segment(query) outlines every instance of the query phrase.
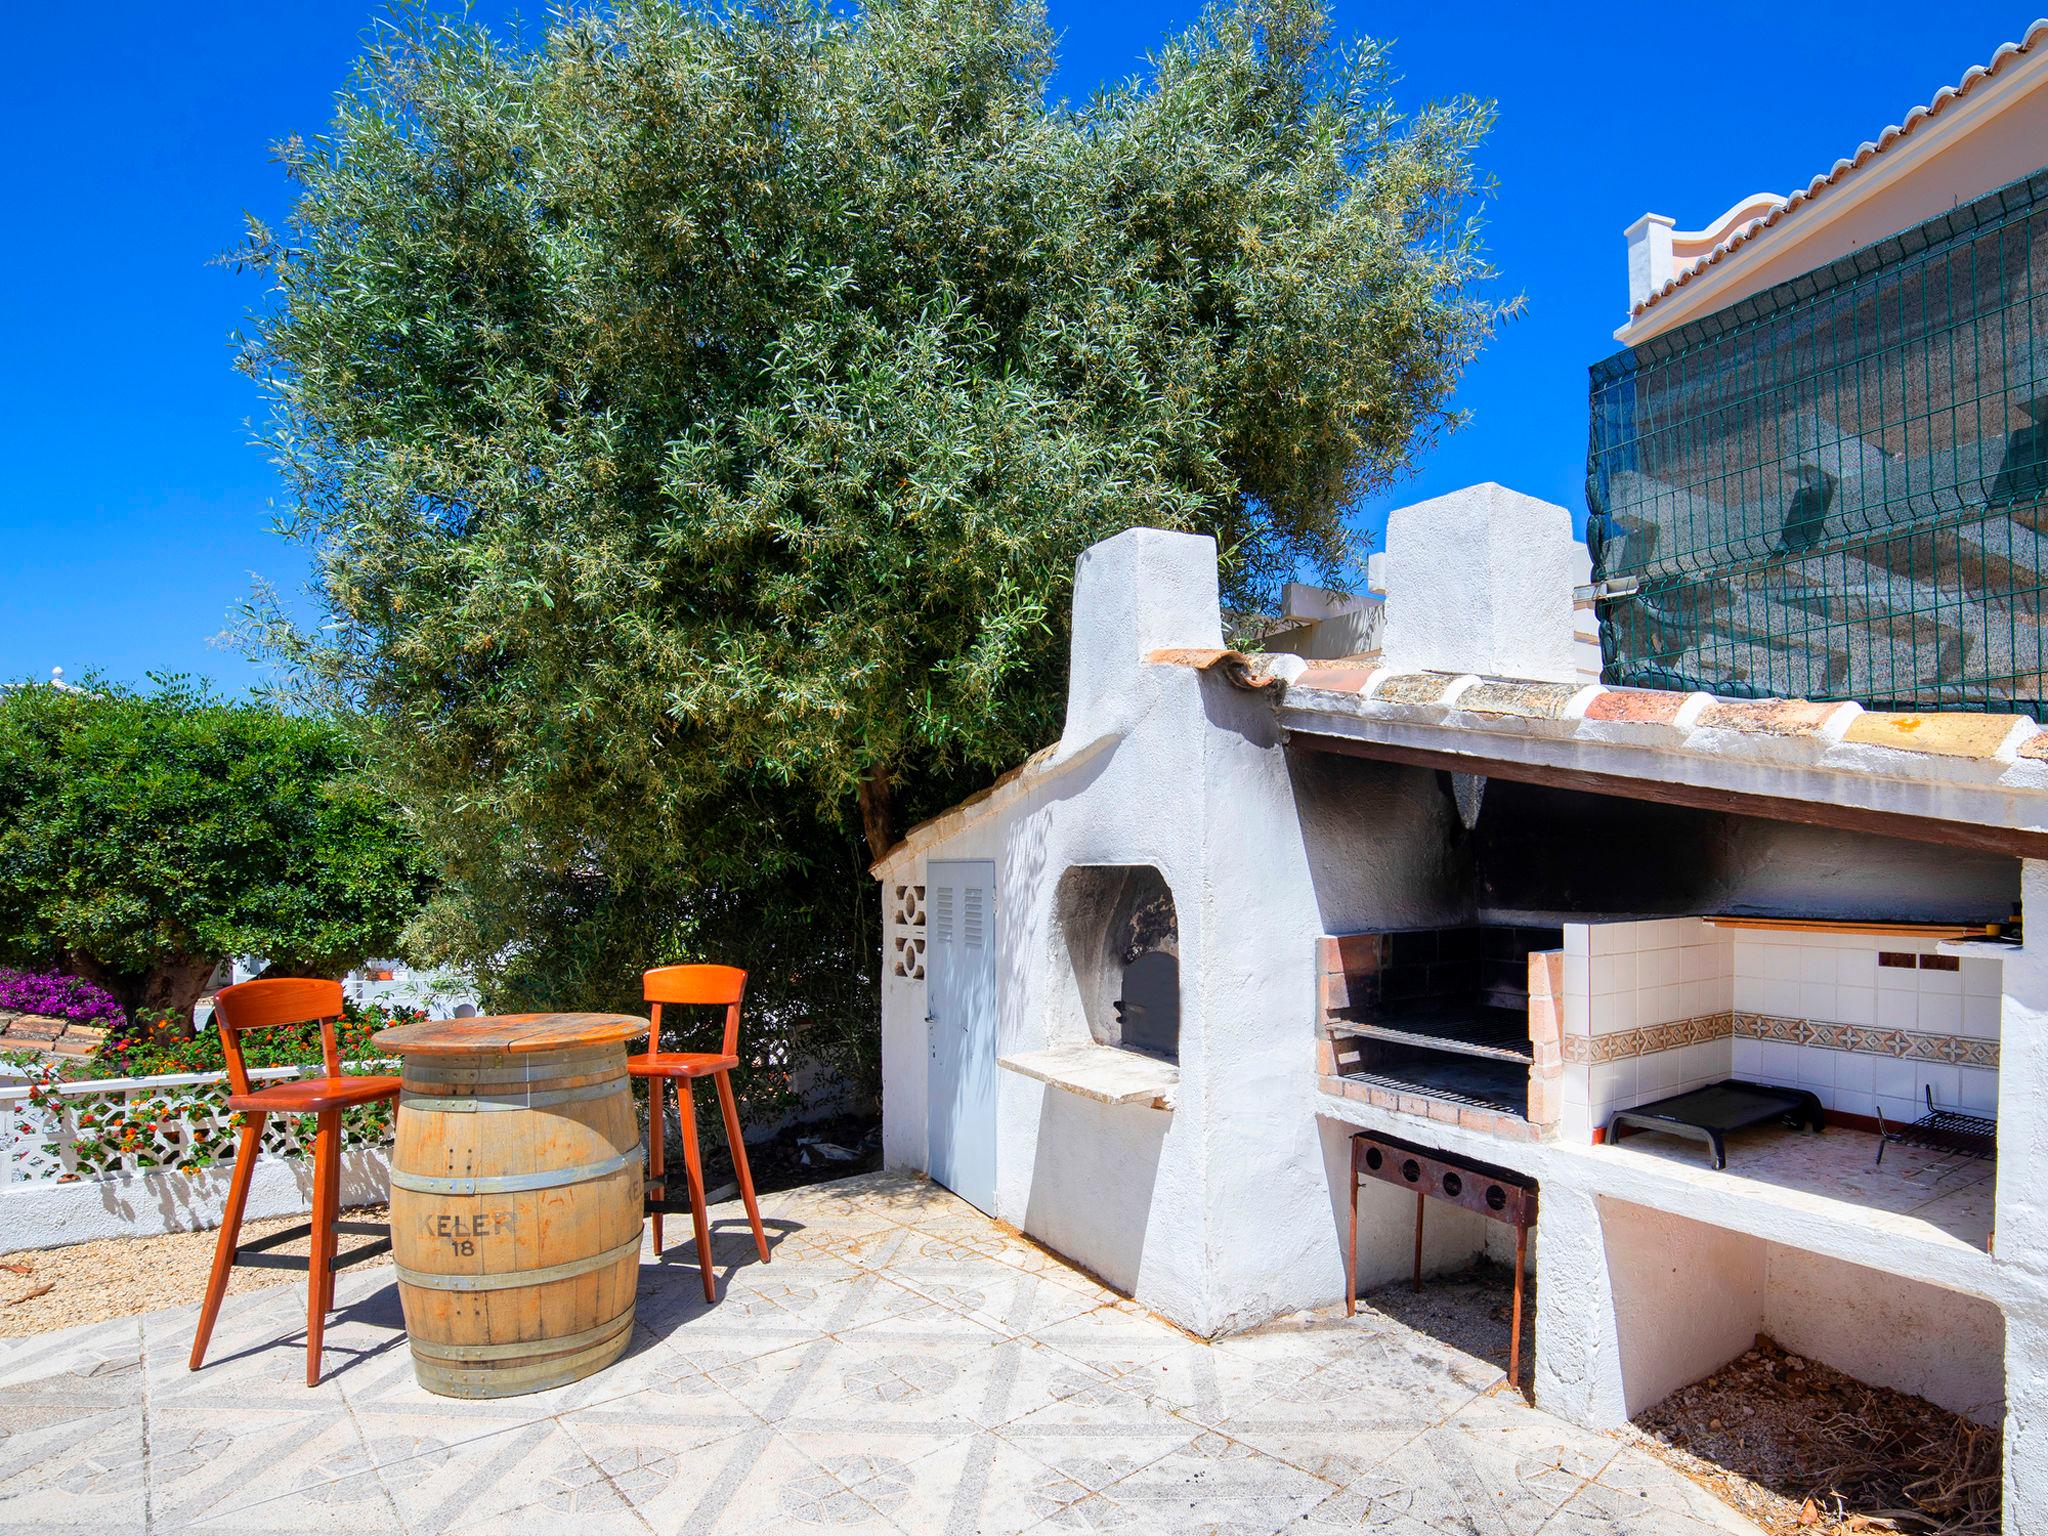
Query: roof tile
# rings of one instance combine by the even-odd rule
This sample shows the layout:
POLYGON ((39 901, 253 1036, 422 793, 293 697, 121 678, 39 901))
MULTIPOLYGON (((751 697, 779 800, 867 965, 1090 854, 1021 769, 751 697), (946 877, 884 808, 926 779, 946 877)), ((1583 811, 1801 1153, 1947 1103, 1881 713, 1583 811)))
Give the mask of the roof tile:
POLYGON ((1809 736, 1821 734, 1828 721, 1845 707, 1839 702, 1776 699, 1742 700, 1715 698, 1701 713, 1695 723, 1702 728, 1732 730, 1774 736, 1809 736))
POLYGON ((1670 724, 1692 695, 1682 692, 1624 688, 1605 688, 1590 701, 1584 713, 1585 720, 1611 723, 1670 724))
POLYGON ((1917 753, 1973 758, 1995 757, 2021 717, 1967 713, 1897 714, 1863 712, 1852 723, 1843 739, 1846 744, 1870 745, 1917 753))
POLYGON ((1371 696, 1371 703, 1422 706, 1439 704, 1463 681, 1466 675, 1437 672, 1414 672, 1395 675, 1384 680, 1371 696))
POLYGON ((1355 693, 1362 692, 1378 669, 1370 668, 1311 665, 1294 682, 1293 687, 1335 692, 1355 693))
POLYGON ((1484 678, 1457 698, 1455 708, 1461 711, 1548 720, 1564 720, 1569 706, 1586 685, 1576 683, 1562 684, 1493 678, 1484 678))

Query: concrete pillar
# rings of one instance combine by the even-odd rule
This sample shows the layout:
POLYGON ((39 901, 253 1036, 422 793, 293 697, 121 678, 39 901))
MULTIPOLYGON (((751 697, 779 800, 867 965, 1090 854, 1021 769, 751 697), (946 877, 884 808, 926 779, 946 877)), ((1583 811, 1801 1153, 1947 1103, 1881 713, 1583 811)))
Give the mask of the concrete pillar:
POLYGON ((2023 949, 2005 960, 2000 1030, 1999 1139, 1995 1238, 1997 1263, 2013 1270, 2016 1283, 2006 1307, 2005 1528, 2009 1536, 2040 1536, 2048 1531, 2048 1192, 2041 1175, 2048 1167, 2048 862, 2029 858, 2023 865, 2023 909, 2032 920, 2023 949))
POLYGON ((2037 1296, 2027 1303, 2007 1308, 2005 1341, 2006 1409, 2004 1449, 2003 1526, 2006 1536, 2044 1536, 2048 1531, 2048 1302, 2037 1296))
POLYGON ((1667 216, 1647 212, 1626 230, 1629 300, 1631 313, 1675 275, 1673 243, 1674 220, 1667 216))
POLYGON ((1597 1428, 1618 1427, 1628 1418, 1615 1330, 1616 1310, 1597 1201, 1589 1192, 1548 1181, 1541 1190, 1535 1249, 1540 1301, 1536 1318, 1534 1390, 1536 1405, 1574 1423, 1597 1428))
POLYGON ((1088 548, 1077 561, 1073 602, 1068 703, 1061 745, 1062 755, 1078 751, 1101 737, 1127 731, 1151 704, 1154 689, 1146 683, 1144 658, 1150 651, 1175 648, 1212 649, 1222 646, 1223 637, 1215 543, 1209 537, 1137 527, 1088 548))
POLYGON ((1752 1345, 1764 1316, 1766 1244, 1750 1237, 1666 1212, 1561 1187, 1553 1180, 1542 1191, 1538 1246, 1541 1282, 1535 1383, 1538 1406, 1591 1428, 1617 1427, 1679 1388, 1710 1373, 1752 1345))

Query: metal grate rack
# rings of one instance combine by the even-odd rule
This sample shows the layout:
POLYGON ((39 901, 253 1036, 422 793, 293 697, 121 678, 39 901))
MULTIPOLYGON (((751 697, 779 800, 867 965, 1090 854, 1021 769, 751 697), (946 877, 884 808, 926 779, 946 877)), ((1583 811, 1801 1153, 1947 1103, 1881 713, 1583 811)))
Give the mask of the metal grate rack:
POLYGON ((1967 1159, 1993 1159, 1996 1155, 1996 1119, 1988 1117, 1935 1107, 1930 1086, 1927 1090, 1927 1113, 1902 1128, 1886 1128, 1881 1106, 1878 1110, 1879 1142, 1876 1161, 1881 1166, 1885 1146, 1894 1144, 1919 1147, 1967 1159))

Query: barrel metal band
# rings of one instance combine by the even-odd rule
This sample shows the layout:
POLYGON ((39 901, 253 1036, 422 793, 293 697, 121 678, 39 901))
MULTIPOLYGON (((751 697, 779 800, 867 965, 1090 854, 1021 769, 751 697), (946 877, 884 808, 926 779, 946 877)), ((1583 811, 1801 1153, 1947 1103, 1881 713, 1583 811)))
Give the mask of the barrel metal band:
POLYGON ((549 1356, 532 1364, 502 1369, 452 1367, 434 1359, 415 1356, 415 1370, 421 1385, 440 1394, 470 1397, 496 1397, 518 1395, 572 1382, 607 1364, 628 1346, 632 1334, 630 1317, 607 1339, 568 1356, 549 1356))
POLYGON ((637 1144, 633 1148, 597 1163, 527 1174, 487 1176, 428 1176, 394 1168, 389 1177, 393 1188, 424 1194, 461 1195, 529 1192, 574 1184, 605 1177, 637 1164, 643 1159, 643 1148, 637 1144))
POLYGON ((401 1282, 423 1289, 446 1291, 484 1291, 520 1288, 573 1278, 608 1266, 638 1252, 643 1239, 637 1230, 633 1237, 613 1248, 598 1254, 548 1267, 482 1274, 440 1274, 416 1271, 404 1266, 394 1266, 401 1282))
POLYGON ((547 1080, 610 1067, 623 1071, 625 1054, 621 1048, 541 1054, 536 1057, 500 1056, 441 1063, 417 1058, 406 1061, 404 1075, 410 1081, 465 1084, 488 1078, 512 1084, 547 1080))
POLYGON ((598 1083, 624 1083, 630 1080, 622 1069, 613 1068, 585 1073, 533 1079, 514 1077, 447 1081, 404 1078, 404 1090, 429 1098, 445 1096, 458 1097, 476 1094, 512 1093, 541 1089, 553 1090, 588 1086, 598 1083))
POLYGON ((536 1092, 505 1088, 477 1094, 428 1094, 402 1091, 399 1102, 401 1107, 436 1113, 495 1112, 518 1111, 599 1098, 625 1092, 625 1078, 621 1076, 594 1083, 536 1092))
POLYGON ((570 1334, 546 1339, 464 1345, 425 1340, 415 1334, 410 1336, 412 1353, 417 1357, 453 1363, 508 1359, 555 1358, 609 1338, 622 1326, 631 1326, 635 1306, 630 1299, 623 1312, 593 1327, 570 1334))

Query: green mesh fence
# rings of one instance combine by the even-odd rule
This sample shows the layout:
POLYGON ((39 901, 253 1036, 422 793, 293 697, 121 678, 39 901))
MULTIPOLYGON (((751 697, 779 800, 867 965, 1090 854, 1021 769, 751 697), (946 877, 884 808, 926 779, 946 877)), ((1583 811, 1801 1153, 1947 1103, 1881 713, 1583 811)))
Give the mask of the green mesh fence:
POLYGON ((1593 556, 1606 681, 1735 695, 1855 699, 1877 708, 2019 710, 2041 716, 2048 683, 2042 628, 2048 557, 2048 170, 1607 360, 1592 369, 1588 540, 1593 556))

